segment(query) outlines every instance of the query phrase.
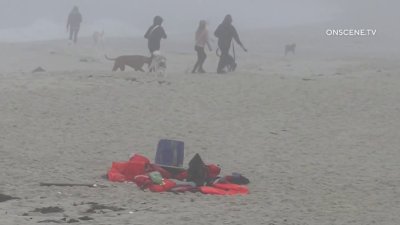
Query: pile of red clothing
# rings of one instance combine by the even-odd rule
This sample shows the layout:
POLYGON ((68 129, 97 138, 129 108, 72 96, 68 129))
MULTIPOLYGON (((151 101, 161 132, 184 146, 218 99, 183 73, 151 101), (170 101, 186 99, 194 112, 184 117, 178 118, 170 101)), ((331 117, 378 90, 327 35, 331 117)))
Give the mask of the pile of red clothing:
POLYGON ((107 175, 109 180, 115 182, 134 182, 141 190, 148 189, 154 192, 162 192, 169 191, 178 193, 181 192, 201 192, 205 194, 228 195, 241 195, 248 194, 249 192, 248 188, 243 185, 249 183, 248 179, 239 174, 235 173, 229 176, 219 176, 221 169, 217 165, 211 164, 205 165, 198 154, 193 158, 189 164, 189 169, 173 170, 172 171, 167 168, 151 163, 148 158, 138 154, 136 154, 127 161, 121 162, 113 162, 112 166, 107 175))

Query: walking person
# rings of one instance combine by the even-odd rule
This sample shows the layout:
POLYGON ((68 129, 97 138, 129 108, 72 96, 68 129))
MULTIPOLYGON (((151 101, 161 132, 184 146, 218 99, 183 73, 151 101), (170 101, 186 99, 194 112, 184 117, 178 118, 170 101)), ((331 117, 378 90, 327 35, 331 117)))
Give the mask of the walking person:
POLYGON ((68 17, 66 28, 67 28, 67 33, 69 30, 69 40, 76 44, 77 43, 78 35, 80 29, 80 25, 82 21, 82 15, 81 15, 77 6, 74 6, 68 17))
POLYGON ((161 39, 165 39, 168 37, 167 36, 163 27, 162 26, 163 21, 162 17, 158 16, 155 16, 153 20, 153 25, 151 25, 147 31, 144 36, 148 41, 148 48, 152 57, 153 57, 153 53, 160 50, 161 43, 161 39))
POLYGON ((205 71, 203 67, 203 65, 207 57, 206 53, 205 52, 205 46, 206 44, 208 48, 211 52, 212 51, 211 44, 210 46, 209 39, 209 34, 206 21, 205 20, 201 20, 198 28, 195 35, 195 50, 197 53, 197 61, 192 71, 192 73, 196 73, 197 72, 201 73, 205 73, 205 71))
POLYGON ((225 67, 229 66, 232 71, 234 71, 235 70, 237 65, 234 59, 229 53, 230 47, 233 39, 240 45, 245 52, 247 52, 247 50, 244 46, 240 40, 239 36, 235 28, 232 24, 233 20, 230 14, 226 15, 223 21, 218 27, 214 33, 214 34, 218 39, 218 46, 221 52, 217 70, 217 73, 222 74, 220 73, 225 73, 225 67))

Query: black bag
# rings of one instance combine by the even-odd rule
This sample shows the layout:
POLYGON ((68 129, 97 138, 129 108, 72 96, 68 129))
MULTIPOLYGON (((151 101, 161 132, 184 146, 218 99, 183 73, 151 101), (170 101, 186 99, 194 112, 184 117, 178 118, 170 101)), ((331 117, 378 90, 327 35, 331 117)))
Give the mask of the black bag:
POLYGON ((206 183, 208 175, 208 172, 207 167, 204 163, 199 154, 196 154, 191 160, 189 163, 188 176, 187 181, 193 181, 198 186, 202 186, 206 183))

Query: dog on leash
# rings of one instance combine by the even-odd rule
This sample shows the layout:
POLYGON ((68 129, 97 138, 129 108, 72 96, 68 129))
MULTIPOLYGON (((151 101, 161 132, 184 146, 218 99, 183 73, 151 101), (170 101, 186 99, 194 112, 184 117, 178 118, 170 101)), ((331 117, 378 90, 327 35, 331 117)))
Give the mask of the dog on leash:
POLYGON ((294 42, 293 44, 289 44, 285 45, 285 49, 284 51, 286 57, 288 53, 290 53, 295 54, 296 46, 296 45, 294 42))
MULTIPOLYGON (((228 72, 234 72, 236 70, 237 64, 234 57, 232 55, 228 54, 223 61, 223 63, 225 66, 228 72)), ((216 55, 219 57, 221 57, 221 53, 219 47, 216 51, 216 55)))
POLYGON ((155 73, 159 76, 165 76, 166 68, 167 68, 166 61, 167 61, 166 57, 162 55, 159 51, 155 51, 153 54, 151 61, 151 62, 149 65, 149 73, 155 73))
POLYGON ((92 34, 92 38, 95 45, 102 44, 104 43, 104 30, 100 31, 102 32, 96 31, 92 34))
POLYGON ((106 55, 105 54, 105 58, 109 60, 114 61, 114 65, 112 71, 117 71, 119 68, 122 72, 123 71, 125 70, 125 66, 129 66, 133 68, 136 71, 146 72, 142 68, 144 64, 151 66, 152 62, 153 64, 151 57, 144 56, 140 55, 126 55, 120 56, 116 58, 110 58, 106 55))

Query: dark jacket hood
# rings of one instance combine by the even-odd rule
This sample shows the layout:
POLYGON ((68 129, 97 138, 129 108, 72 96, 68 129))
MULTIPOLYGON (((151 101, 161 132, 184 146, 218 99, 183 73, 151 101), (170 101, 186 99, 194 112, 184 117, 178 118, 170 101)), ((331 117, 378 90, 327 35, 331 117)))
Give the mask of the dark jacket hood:
POLYGON ((78 14, 79 12, 79 8, 76 6, 75 5, 71 11, 71 14, 78 14))
POLYGON ((155 25, 161 25, 163 21, 162 17, 158 16, 156 16, 155 18, 154 16, 153 23, 155 25))
POLYGON ((222 23, 222 24, 227 25, 231 25, 233 21, 232 16, 228 14, 229 15, 226 15, 222 23))

